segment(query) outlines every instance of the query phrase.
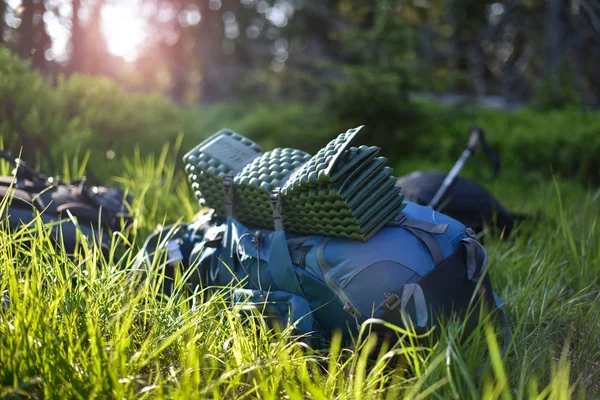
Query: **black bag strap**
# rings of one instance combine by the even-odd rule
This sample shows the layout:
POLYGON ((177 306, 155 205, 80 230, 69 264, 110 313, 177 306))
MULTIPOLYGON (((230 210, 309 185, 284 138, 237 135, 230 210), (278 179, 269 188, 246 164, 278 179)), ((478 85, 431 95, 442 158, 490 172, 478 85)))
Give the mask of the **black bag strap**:
MULTIPOLYGON (((481 148, 489 161, 491 165, 492 169, 492 175, 489 180, 495 179, 499 174, 501 167, 500 159, 498 155, 489 145, 485 138, 485 135, 482 129, 475 125, 471 125, 470 130, 474 136, 475 134, 477 138, 473 143, 474 143, 472 150, 475 155, 477 155, 477 148, 481 148)), ((478 157, 475 158, 476 164, 476 173, 478 178, 481 178, 480 166, 480 162, 478 157)))

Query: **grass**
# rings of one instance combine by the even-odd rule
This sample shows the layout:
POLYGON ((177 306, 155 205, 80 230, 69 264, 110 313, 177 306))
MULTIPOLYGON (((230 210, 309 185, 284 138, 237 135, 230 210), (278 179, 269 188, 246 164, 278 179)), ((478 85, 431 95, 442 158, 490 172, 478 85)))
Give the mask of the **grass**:
MULTIPOLYGON (((498 338, 490 325, 483 323, 468 341, 458 341, 458 325, 447 326, 439 342, 426 346, 418 345, 408 331, 404 343, 368 358, 374 344, 369 338, 352 348, 343 348, 335 337, 328 351, 309 349, 288 331, 276 332, 268 329, 260 316, 243 317, 240 308, 228 308, 225 291, 202 291, 192 296, 184 291, 180 281, 175 295, 167 299, 158 295, 162 277, 158 273, 144 280, 134 265, 141 243, 156 227, 181 220, 189 222, 197 208, 181 172, 176 169, 166 146, 159 157, 142 157, 139 153, 124 162, 123 172, 114 182, 129 189, 135 200, 131 208, 137 220, 129 237, 114 235, 113 259, 107 262, 95 247, 83 244, 73 259, 52 247, 46 228, 38 221, 15 232, 0 228, 0 292, 3 298, 0 310, 0 398, 233 398, 290 399, 503 398, 591 398, 600 396, 600 311, 597 306, 599 299, 600 237, 598 215, 600 192, 569 181, 548 181, 536 175, 525 175, 508 170, 487 187, 510 209, 523 212, 542 212, 541 219, 523 224, 520 236, 509 242, 486 237, 494 286, 505 301, 515 338, 507 355, 500 358, 498 338)), ((71 159, 69 172, 78 173, 86 164, 71 159)), ((8 173, 7 164, 0 164, 0 173, 8 173)))

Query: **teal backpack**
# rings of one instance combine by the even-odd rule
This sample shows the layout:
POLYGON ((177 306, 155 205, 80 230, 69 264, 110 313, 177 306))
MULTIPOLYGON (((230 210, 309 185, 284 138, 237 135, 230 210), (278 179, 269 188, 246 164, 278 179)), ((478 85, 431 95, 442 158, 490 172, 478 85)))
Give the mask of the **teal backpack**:
MULTIPOLYGON (((340 331, 347 343, 358 336, 361 324, 371 318, 380 319, 401 327, 409 327, 422 334, 453 316, 465 319, 468 330, 477 324, 480 315, 476 311, 482 306, 489 311, 499 311, 505 323, 507 319, 501 310, 502 302, 494 293, 486 268, 488 260, 486 250, 475 238, 473 231, 457 221, 432 209, 404 200, 396 187, 387 190, 394 196, 378 210, 386 210, 388 217, 377 217, 379 227, 374 232, 358 228, 354 231, 348 222, 339 230, 323 217, 323 226, 329 226, 330 235, 303 232, 299 223, 287 230, 286 206, 281 204, 281 185, 286 185, 285 176, 275 183, 279 186, 268 197, 270 215, 236 215, 244 209, 237 202, 244 197, 237 194, 237 187, 226 177, 214 185, 222 185, 224 189, 211 191, 213 210, 189 224, 180 224, 168 227, 147 239, 142 255, 147 274, 164 272, 166 276, 175 276, 175 268, 182 268, 190 285, 197 287, 229 287, 231 303, 262 310, 270 317, 286 326, 293 325, 296 333, 329 339, 335 331, 340 331), (240 222, 253 218, 253 224, 240 222)), ((303 156, 296 166, 291 166, 287 174, 292 176, 310 161, 303 156)), ((392 334, 382 324, 374 324, 372 329, 384 335, 392 334)), ((371 181, 386 182, 372 172, 367 174, 371 181)), ((261 155, 259 150, 255 158, 246 154, 245 166, 261 155)), ((165 292, 172 292, 172 282, 166 281, 165 292)), ((323 186, 332 190, 337 184, 334 180, 323 186)), ((346 169, 346 185, 352 173, 352 169, 346 169)), ((192 182, 206 179, 199 177, 189 177, 192 182)), ((199 172, 188 164, 186 171, 199 172)), ((360 169, 360 163, 354 162, 354 169, 360 169)), ((330 206, 330 213, 341 208, 330 206)), ((346 147, 341 153, 356 150, 346 147)), ((206 183, 202 189, 206 193, 209 188, 206 183)), ((336 175, 333 167, 328 174, 336 175)), ((324 192, 322 187, 313 194, 324 192)), ((343 163, 336 168, 345 169, 343 163)), ((367 201, 374 201, 366 194, 367 201)))

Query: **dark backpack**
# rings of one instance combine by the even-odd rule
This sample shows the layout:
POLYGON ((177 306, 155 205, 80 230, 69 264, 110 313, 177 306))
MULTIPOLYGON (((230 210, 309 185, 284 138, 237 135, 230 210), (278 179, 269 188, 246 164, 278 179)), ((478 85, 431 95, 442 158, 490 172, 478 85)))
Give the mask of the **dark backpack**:
MULTIPOLYGON (((491 194, 482 186, 475 181, 462 177, 456 177, 454 181, 440 201, 436 210, 453 217, 472 229, 478 234, 482 232, 487 225, 495 234, 503 233, 505 239, 509 237, 517 223, 528 218, 526 214, 520 214, 509 211, 491 194)), ((431 171, 416 171, 408 175, 398 178, 397 184, 402 188, 402 192, 407 199, 422 205, 428 205, 446 178, 447 173, 431 171)))
POLYGON ((15 230, 39 217, 43 223, 51 227, 51 236, 57 245, 62 245, 69 254, 75 250, 79 230, 85 237, 95 241, 106 255, 110 245, 110 236, 112 231, 124 229, 130 225, 132 220, 127 208, 131 201, 131 196, 125 196, 123 191, 114 188, 88 185, 84 179, 69 183, 62 182, 56 183, 48 179, 43 179, 19 169, 14 177, 0 177, 0 199, 7 202, 7 207, 3 208, 3 218, 7 218, 10 230, 15 230))

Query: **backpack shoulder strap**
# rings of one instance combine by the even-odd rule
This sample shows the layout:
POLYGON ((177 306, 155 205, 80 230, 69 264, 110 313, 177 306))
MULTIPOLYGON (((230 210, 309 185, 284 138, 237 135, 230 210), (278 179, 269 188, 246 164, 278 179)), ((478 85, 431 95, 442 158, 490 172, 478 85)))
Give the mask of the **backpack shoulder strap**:
POLYGON ((428 249, 433 258, 434 262, 436 266, 443 262, 445 258, 443 251, 439 243, 431 233, 414 228, 408 227, 404 227, 419 239, 428 249))
POLYGON ((428 233, 435 234, 444 234, 447 230, 450 224, 438 224, 413 218, 408 217, 403 213, 401 212, 393 219, 386 224, 386 226, 393 226, 411 228, 417 229, 428 233))
POLYGON ((433 258, 434 262, 436 266, 443 262, 445 258, 444 253, 440 245, 433 235, 445 234, 450 224, 439 224, 407 217, 404 213, 399 213, 396 218, 395 218, 386 225, 404 228, 408 230, 416 236, 419 240, 425 244, 433 258))
POLYGON ((450 224, 438 224, 420 220, 411 218, 406 218, 400 226, 415 229, 432 234, 445 234, 450 224))

